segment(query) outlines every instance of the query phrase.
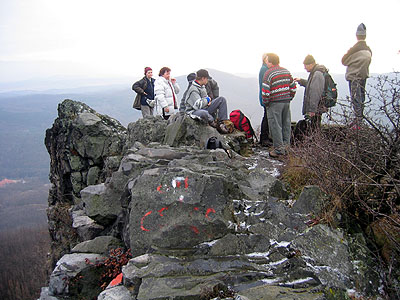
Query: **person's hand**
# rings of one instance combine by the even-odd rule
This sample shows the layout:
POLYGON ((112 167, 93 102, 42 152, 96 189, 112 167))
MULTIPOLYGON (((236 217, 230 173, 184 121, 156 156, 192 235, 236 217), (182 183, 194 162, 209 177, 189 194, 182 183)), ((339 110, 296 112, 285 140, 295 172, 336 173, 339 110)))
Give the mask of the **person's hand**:
POLYGON ((171 78, 171 81, 174 85, 176 83, 176 79, 175 78, 171 78))
POLYGON ((167 107, 165 107, 164 110, 164 112, 168 113, 169 112, 169 108, 167 107))
POLYGON ((309 112, 305 114, 308 115, 310 117, 314 117, 315 116, 315 112, 309 112))
POLYGON ((298 82, 302 79, 300 78, 295 78, 293 80, 296 82, 298 82))

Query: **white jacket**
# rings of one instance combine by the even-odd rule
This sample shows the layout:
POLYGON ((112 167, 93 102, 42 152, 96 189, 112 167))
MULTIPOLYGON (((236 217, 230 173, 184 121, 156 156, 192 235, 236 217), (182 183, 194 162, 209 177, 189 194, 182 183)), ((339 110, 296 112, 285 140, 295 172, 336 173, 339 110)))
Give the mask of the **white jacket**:
POLYGON ((157 115, 162 115, 162 109, 168 107, 170 111, 164 115, 171 115, 175 112, 173 96, 175 96, 176 105, 179 105, 178 100, 176 94, 178 94, 180 90, 179 85, 176 83, 174 84, 161 76, 155 81, 154 90, 156 103, 155 107, 155 111, 157 115))

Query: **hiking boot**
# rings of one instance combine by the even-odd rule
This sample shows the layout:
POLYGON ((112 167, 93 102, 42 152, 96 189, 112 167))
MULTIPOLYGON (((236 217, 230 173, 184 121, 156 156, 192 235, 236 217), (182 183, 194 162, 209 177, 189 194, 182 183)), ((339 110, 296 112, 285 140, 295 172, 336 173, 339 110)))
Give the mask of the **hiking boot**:
POLYGON ((220 122, 222 123, 219 123, 217 127, 217 131, 222 134, 228 134, 229 132, 229 131, 226 127, 224 123, 220 122))
POLYGON ((285 156, 285 154, 278 152, 275 149, 273 150, 269 152, 269 156, 272 158, 283 158, 281 157, 285 156))
POLYGON ((209 125, 214 128, 217 128, 217 124, 218 125, 216 121, 215 120, 211 122, 209 122, 209 125))

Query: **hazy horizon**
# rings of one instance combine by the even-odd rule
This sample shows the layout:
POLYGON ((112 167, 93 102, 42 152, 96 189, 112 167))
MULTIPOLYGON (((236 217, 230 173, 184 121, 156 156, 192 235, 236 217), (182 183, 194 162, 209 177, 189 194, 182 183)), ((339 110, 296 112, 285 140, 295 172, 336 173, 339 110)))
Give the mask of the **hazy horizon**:
POLYGON ((388 0, 381 5, 372 0, 357 0, 353 1, 337 0, 331 6, 322 1, 311 0, 304 4, 294 0, 285 1, 285 10, 270 5, 267 1, 255 0, 244 3, 224 0, 216 1, 204 0, 193 8, 182 0, 161 1, 155 0, 150 3, 122 0, 111 2, 104 0, 93 1, 3 0, 0 5, 0 82, 11 82, 36 78, 49 78, 62 75, 83 78, 136 78, 142 75, 144 67, 149 66, 157 73, 162 66, 169 66, 172 70, 172 76, 180 76, 201 68, 211 68, 233 74, 257 74, 261 64, 261 57, 264 52, 276 52, 280 57, 282 66, 297 74, 305 69, 302 63, 306 54, 312 54, 318 63, 325 64, 333 74, 345 73, 345 68, 341 63, 341 58, 356 42, 355 34, 358 25, 363 22, 367 28, 367 42, 373 52, 372 62, 370 68, 370 73, 385 73, 400 70, 399 40, 384 34, 397 28, 397 15, 400 8, 400 1, 388 0), (279 28, 279 33, 274 32, 273 28, 279 28))

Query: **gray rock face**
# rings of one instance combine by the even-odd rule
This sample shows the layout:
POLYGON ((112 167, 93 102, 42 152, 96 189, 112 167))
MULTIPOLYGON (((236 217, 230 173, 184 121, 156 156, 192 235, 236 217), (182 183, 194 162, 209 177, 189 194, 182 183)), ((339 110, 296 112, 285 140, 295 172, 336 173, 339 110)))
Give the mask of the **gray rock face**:
MULTIPOLYGON (((359 263, 363 253, 353 256, 352 249, 365 249, 365 241, 357 238, 357 246, 340 230, 321 225, 309 226, 310 213, 317 213, 323 208, 324 196, 317 187, 307 187, 298 199, 291 199, 282 182, 277 179, 280 162, 269 159, 267 151, 255 149, 253 155, 247 158, 240 155, 243 135, 239 133, 221 136, 212 128, 182 115, 175 115, 167 122, 158 117, 142 119, 128 126, 129 136, 122 150, 123 139, 118 130, 89 108, 65 101, 60 107, 58 127, 64 124, 71 134, 60 144, 50 140, 57 137, 50 131, 48 137, 54 156, 52 175, 55 182, 50 203, 68 203, 71 208, 72 226, 83 243, 71 242, 74 254, 65 255, 58 263, 50 278, 49 294, 61 295, 67 299, 75 299, 77 288, 72 289, 63 278, 72 279, 83 273, 90 274, 90 268, 83 263, 87 257, 93 258, 93 252, 102 254, 119 245, 118 240, 131 249, 134 257, 123 268, 123 284, 98 293, 98 299, 137 299, 144 300, 177 299, 223 298, 218 291, 227 290, 234 294, 235 300, 286 299, 324 299, 323 293, 327 290, 341 291, 337 294, 344 295, 348 289, 372 293, 379 285, 372 274, 363 282, 363 275, 371 262, 359 263), (206 150, 203 145, 210 135, 219 136, 226 146, 238 151, 230 159, 223 149, 206 150), (107 143, 112 133, 119 137, 115 143, 107 143), (103 132, 98 140, 94 140, 97 128, 103 132), (60 191, 68 191, 72 197, 61 196, 60 191), (78 127, 81 135, 78 142, 78 127)), ((77 281, 79 289, 92 290, 90 283, 77 281)))
MULTIPOLYGON (((72 281, 77 275, 84 271, 92 268, 93 269, 92 265, 88 264, 87 261, 88 260, 94 263, 105 258, 98 254, 80 254, 76 253, 74 254, 68 254, 63 256, 57 263, 55 268, 50 276, 49 287, 49 294, 54 296, 61 295, 71 295, 70 291, 71 287, 72 281)), ((89 277, 89 273, 84 274, 89 277)))
POLYGON ((153 116, 155 117, 141 118, 136 122, 128 124, 128 139, 127 144, 130 148, 135 142, 139 142, 143 144, 148 144, 152 142, 156 142, 160 143, 163 141, 167 124, 167 121, 163 119, 159 116, 153 116))
POLYGON ((71 252, 74 253, 94 253, 106 255, 108 254, 109 250, 117 248, 123 247, 122 242, 118 239, 114 237, 110 236, 98 236, 92 240, 83 242, 77 245, 73 248, 71 252))
POLYGON ((40 298, 37 300, 59 300, 59 298, 49 295, 49 288, 47 287, 43 287, 41 290, 40 298))
POLYGON ((52 184, 48 199, 49 205, 49 229, 53 243, 52 261, 57 261, 61 256, 69 251, 79 241, 90 239, 101 232, 101 224, 83 225, 81 224, 90 220, 80 220, 77 227, 78 220, 74 220, 76 227, 71 228, 72 221, 69 211, 72 206, 81 203, 80 191, 89 185, 103 183, 110 174, 118 169, 119 163, 111 163, 121 159, 127 136, 127 131, 119 122, 105 115, 101 115, 83 103, 71 100, 64 100, 58 107, 58 117, 51 128, 46 131, 45 144, 50 156, 51 161, 49 178, 52 184))
POLYGON ((128 289, 124 286, 119 286, 107 289, 100 293, 97 299, 98 300, 132 300, 133 298, 130 293, 128 289))

